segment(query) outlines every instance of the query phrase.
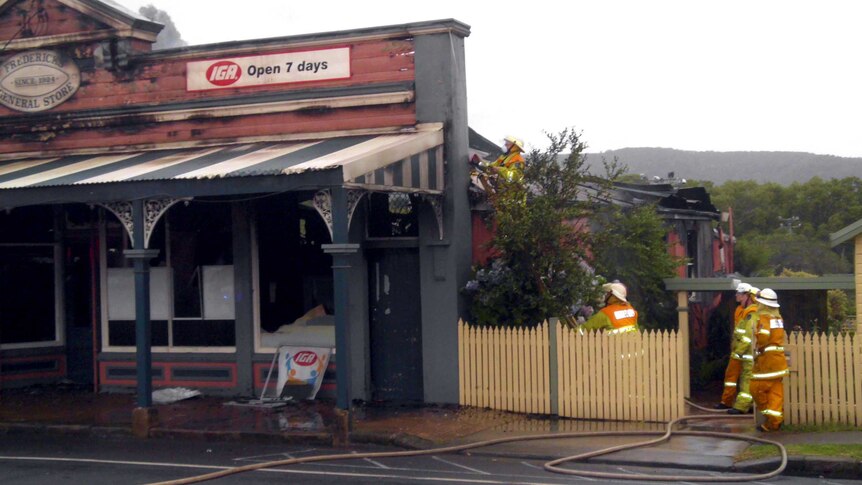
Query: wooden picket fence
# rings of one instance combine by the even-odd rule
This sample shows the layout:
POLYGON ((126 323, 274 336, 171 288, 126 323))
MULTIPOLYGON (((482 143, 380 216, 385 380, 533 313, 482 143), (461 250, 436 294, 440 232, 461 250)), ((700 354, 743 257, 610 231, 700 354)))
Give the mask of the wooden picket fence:
POLYGON ((682 415, 684 406, 683 342, 677 331, 650 331, 616 335, 592 332, 583 335, 560 324, 550 325, 546 322, 532 329, 474 327, 459 321, 459 371, 461 404, 527 413, 552 414, 575 418, 638 421, 668 421, 682 415))
POLYGON ((785 402, 784 406, 785 420, 788 424, 810 424, 841 423, 858 427, 862 426, 862 337, 858 334, 854 337, 848 334, 832 335, 797 332, 793 332, 788 337, 788 343, 790 376, 784 380, 785 390, 785 402))
POLYGON ((549 326, 547 322, 533 329, 509 328, 472 327, 459 320, 459 358, 460 404, 525 413, 549 414, 551 410, 550 377, 549 326))
POLYGON ((676 331, 648 331, 614 335, 598 332, 588 332, 582 335, 575 330, 560 327, 561 340, 557 349, 560 372, 559 416, 576 418, 631 421, 669 421, 684 415, 684 400, 682 358, 685 349, 676 331))

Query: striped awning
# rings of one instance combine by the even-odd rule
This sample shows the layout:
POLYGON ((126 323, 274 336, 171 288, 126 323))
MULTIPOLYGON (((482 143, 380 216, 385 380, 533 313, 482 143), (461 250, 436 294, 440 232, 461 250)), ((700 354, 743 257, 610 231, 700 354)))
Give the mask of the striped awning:
POLYGON ((405 134, 338 137, 312 141, 261 143, 200 148, 171 149, 122 153, 74 155, 50 158, 1 161, 0 166, 0 190, 60 186, 72 186, 142 181, 203 179, 300 174, 309 171, 340 170, 345 184, 360 186, 393 187, 443 191, 443 137, 441 129, 405 134))

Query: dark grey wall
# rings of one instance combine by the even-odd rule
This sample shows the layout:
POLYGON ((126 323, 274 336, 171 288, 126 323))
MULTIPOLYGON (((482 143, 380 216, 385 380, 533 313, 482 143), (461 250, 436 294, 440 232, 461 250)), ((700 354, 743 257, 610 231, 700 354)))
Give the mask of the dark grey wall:
POLYGON ((464 55, 464 38, 455 32, 416 36, 415 42, 417 121, 421 123, 445 122, 446 187, 443 212, 444 226, 444 241, 439 240, 435 215, 427 203, 420 215, 420 251, 422 306, 423 375, 426 402, 457 403, 459 395, 457 340, 457 322, 463 306, 459 291, 468 279, 471 261, 471 224, 467 189, 469 183, 466 78, 464 55))
MULTIPOLYGON (((361 248, 357 253, 351 256, 351 267, 349 275, 350 298, 349 303, 349 331, 350 361, 349 365, 350 373, 350 400, 360 399, 366 401, 371 400, 370 377, 370 357, 368 275, 367 263, 364 252, 361 248)), ((349 242, 360 243, 364 240, 367 214, 365 200, 361 200, 352 219, 349 230, 349 242)), ((336 373, 341 369, 341 361, 336 360, 336 373)))

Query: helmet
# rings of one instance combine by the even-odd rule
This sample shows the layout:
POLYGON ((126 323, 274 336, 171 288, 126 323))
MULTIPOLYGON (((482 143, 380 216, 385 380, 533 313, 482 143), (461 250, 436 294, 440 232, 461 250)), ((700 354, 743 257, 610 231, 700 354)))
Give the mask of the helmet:
POLYGON ((627 302, 627 288, 621 283, 615 282, 613 283, 607 283, 602 286, 603 290, 607 293, 613 294, 615 297, 624 302, 627 302))
POLYGON ((739 294, 744 294, 750 292, 750 291, 752 287, 751 285, 747 283, 742 282, 737 286, 736 291, 739 294))
POLYGON ((513 136, 508 136, 504 138, 504 142, 508 142, 516 146, 521 150, 523 150, 524 146, 523 141, 513 136))
POLYGON ((750 286, 748 293, 752 295, 752 296, 756 296, 761 290, 760 289, 756 287, 750 286))
POLYGON ((776 293, 772 289, 766 288, 757 293, 758 294, 754 297, 757 302, 770 307, 778 308, 779 306, 776 293))

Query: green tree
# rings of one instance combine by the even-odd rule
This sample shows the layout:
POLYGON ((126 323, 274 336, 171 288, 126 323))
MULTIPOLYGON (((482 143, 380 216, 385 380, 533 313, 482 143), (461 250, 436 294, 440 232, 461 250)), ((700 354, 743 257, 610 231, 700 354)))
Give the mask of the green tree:
POLYGON ((548 134, 550 145, 545 151, 534 150, 527 155, 523 181, 508 182, 500 180, 494 193, 488 197, 495 210, 495 235, 491 244, 498 257, 487 265, 474 269, 474 277, 466 287, 470 300, 470 311, 473 322, 482 325, 533 325, 551 317, 567 317, 573 303, 595 299, 597 289, 591 269, 586 263, 591 245, 589 232, 583 222, 595 206, 592 200, 579 197, 590 179, 583 158, 584 145, 578 132, 568 128, 557 135, 548 134))
POLYGON ((624 209, 614 206, 605 206, 599 218, 600 229, 595 234, 594 261, 597 272, 610 280, 617 279, 627 286, 629 300, 639 310, 639 325, 646 328, 673 328, 676 324, 676 303, 671 293, 665 290, 663 279, 674 276, 676 269, 684 260, 670 256, 666 242, 667 228, 653 205, 642 205, 624 209))

